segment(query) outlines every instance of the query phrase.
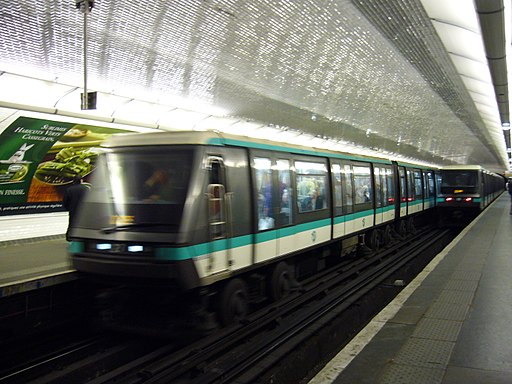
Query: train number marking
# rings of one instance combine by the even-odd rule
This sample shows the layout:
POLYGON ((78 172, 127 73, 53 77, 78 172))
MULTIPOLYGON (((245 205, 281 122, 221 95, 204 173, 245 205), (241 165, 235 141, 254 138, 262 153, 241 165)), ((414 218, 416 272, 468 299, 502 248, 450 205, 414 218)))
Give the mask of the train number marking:
POLYGON ((112 215, 111 218, 111 224, 116 225, 130 224, 134 223, 135 220, 135 216, 121 215, 112 215))

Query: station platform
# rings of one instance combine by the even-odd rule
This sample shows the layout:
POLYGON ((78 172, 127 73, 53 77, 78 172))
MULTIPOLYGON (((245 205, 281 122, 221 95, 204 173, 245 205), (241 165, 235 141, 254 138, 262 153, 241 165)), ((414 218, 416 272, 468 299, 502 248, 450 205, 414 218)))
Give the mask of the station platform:
POLYGON ((41 288, 59 284, 77 279, 77 274, 72 268, 67 252, 67 243, 64 234, 37 238, 0 242, 0 298, 41 288))
POLYGON ((510 211, 510 196, 505 192, 462 232, 383 310, 316 376, 308 384, 371 384, 457 384, 462 383, 481 384, 511 384, 512 380, 512 218, 510 211))

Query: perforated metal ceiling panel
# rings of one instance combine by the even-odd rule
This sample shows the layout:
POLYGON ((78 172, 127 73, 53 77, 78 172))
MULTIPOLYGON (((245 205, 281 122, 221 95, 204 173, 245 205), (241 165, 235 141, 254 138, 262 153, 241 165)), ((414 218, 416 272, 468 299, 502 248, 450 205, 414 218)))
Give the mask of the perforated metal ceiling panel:
MULTIPOLYGON (((171 104, 176 97, 183 97, 226 110, 229 115, 339 140, 357 143, 429 162, 475 164, 498 170, 508 167, 502 133, 488 130, 475 106, 419 0, 342 1, 207 0, 141 1, 98 0, 89 17, 88 76, 91 89, 171 104)), ((17 72, 78 86, 83 84, 83 16, 70 0, 19 0, 0 3, 0 71, 17 72)))

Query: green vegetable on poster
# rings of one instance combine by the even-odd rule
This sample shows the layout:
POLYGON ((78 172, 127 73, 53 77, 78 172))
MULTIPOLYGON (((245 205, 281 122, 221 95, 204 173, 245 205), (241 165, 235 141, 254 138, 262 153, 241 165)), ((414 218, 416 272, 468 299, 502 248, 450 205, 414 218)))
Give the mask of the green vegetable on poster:
POLYGON ((80 176, 83 177, 91 173, 94 168, 97 154, 93 149, 77 149, 70 147, 63 149, 57 153, 54 160, 41 163, 38 167, 35 173, 35 177, 41 182, 52 185, 62 185, 71 183, 76 176, 80 176))

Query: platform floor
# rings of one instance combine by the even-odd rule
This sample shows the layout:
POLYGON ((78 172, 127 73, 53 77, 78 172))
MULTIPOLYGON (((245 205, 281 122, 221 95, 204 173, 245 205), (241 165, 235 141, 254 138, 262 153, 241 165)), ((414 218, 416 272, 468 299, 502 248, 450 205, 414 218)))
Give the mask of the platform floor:
POLYGON ((76 278, 76 273, 72 268, 67 252, 68 244, 63 234, 62 236, 52 236, 47 238, 29 239, 0 243, 0 298, 23 292, 69 281, 76 278))
POLYGON ((430 263, 420 275, 405 288, 395 300, 373 319, 371 323, 318 374, 309 384, 388 384, 457 384, 461 383, 480 384, 512 384, 512 216, 510 212, 510 196, 504 193, 430 263))

